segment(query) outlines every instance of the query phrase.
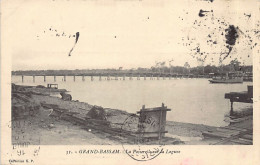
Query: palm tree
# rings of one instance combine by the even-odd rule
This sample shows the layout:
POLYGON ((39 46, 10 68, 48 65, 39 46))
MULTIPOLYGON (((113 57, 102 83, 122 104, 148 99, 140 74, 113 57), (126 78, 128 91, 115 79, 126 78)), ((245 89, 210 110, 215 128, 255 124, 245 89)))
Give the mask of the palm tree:
POLYGON ((230 61, 230 65, 229 63, 230 67, 231 70, 232 68, 232 71, 235 71, 239 69, 239 65, 242 63, 238 61, 236 57, 234 60, 230 61))
POLYGON ((188 73, 190 73, 190 66, 188 62, 185 62, 184 67, 184 68, 188 69, 188 73))

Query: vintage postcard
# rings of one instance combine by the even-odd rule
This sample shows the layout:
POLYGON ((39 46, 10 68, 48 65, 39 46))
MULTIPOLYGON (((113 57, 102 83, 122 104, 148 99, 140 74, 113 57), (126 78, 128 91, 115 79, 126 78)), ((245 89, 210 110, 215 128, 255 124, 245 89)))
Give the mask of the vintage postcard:
POLYGON ((255 0, 75 0, 1 0, 1 165, 54 164, 141 164, 202 165, 260 165, 260 114, 259 110, 260 16, 260 1, 255 0))

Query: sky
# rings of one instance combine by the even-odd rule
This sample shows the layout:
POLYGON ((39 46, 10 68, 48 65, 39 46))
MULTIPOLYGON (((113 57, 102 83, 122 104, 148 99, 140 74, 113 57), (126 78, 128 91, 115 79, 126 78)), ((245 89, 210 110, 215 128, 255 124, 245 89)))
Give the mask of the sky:
POLYGON ((254 1, 235 0, 231 1, 223 0, 215 1, 211 2, 206 0, 177 0, 173 1, 167 0, 156 1, 140 0, 78 0, 74 1, 66 0, 41 0, 37 1, 27 0, 23 1, 13 0, 2 3, 2 14, 3 40, 12 57, 12 70, 71 69, 94 69, 117 68, 122 67, 126 69, 141 67, 148 67, 155 66, 156 63, 165 61, 167 66, 171 60, 171 65, 176 66, 183 66, 186 61, 192 66, 205 65, 209 64, 214 65, 219 65, 219 56, 224 53, 227 54, 225 35, 220 35, 231 24, 239 28, 239 36, 229 56, 222 63, 228 63, 233 59, 237 58, 245 65, 252 65, 252 50, 247 43, 254 44, 254 41, 250 43, 248 36, 254 37, 252 31, 256 25, 256 19, 258 15, 256 6, 254 1), (217 44, 207 43, 209 33, 217 44), (207 11, 205 16, 199 17, 199 12, 201 9, 207 11), (78 31, 80 35, 76 44, 74 36, 78 31), (225 22, 227 27, 223 25, 218 24, 217 20, 221 20, 225 22), (203 55, 195 50, 198 45, 203 55), (69 53, 75 43, 75 46, 70 57, 69 53), (197 59, 204 59, 202 62, 197 59), (220 30, 215 30, 215 28, 220 28, 220 30))

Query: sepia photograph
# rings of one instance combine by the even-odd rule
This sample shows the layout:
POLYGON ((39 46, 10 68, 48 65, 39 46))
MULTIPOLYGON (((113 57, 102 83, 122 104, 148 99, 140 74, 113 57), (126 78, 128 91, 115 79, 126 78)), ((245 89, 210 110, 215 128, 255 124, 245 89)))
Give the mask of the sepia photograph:
MULTIPOLYGON (((7 72, 2 72, 1 79, 5 76, 10 79, 0 83, 2 92, 8 88, 9 92, 4 94, 10 102, 10 109, 1 110, 1 114, 7 111, 10 116, 3 125, 10 130, 10 145, 18 147, 39 146, 33 153, 37 154, 42 146, 89 146, 108 146, 121 148, 131 159, 140 161, 153 159, 164 151, 158 148, 149 150, 150 156, 142 159, 140 147, 147 147, 156 145, 161 147, 213 145, 222 146, 254 146, 255 120, 259 120, 255 117, 255 101, 260 98, 256 94, 256 83, 255 71, 260 72, 254 57, 259 55, 260 24, 259 1, 231 0, 178 0, 174 1, 162 0, 155 1, 141 0, 78 0, 16 1, 11 2, 6 0, 1 2, 2 11, 1 16, 1 61, 7 72), (140 149, 138 153, 135 149, 132 154, 128 148, 135 147, 140 149)), ((96 150, 99 154, 108 153, 121 153, 118 149, 96 150)), ((15 159, 9 159, 9 163, 26 163, 15 159)), ((81 154, 95 152, 94 150, 80 150, 81 154)), ((66 150, 66 154, 78 153, 66 150)), ((178 154, 179 149, 171 153, 178 154)), ((181 165, 196 165, 187 163, 181 165)))
MULTIPOLYGON (((70 14, 70 12, 59 11, 53 6, 53 22, 41 16, 37 8, 33 8, 39 15, 30 16, 17 20, 17 24, 28 25, 28 31, 16 31, 18 40, 14 44, 12 60, 12 123, 27 125, 22 129, 15 126, 12 131, 12 143, 18 143, 24 140, 34 144, 93 144, 97 145, 108 144, 113 145, 125 141, 130 144, 138 141, 150 144, 164 143, 169 144, 232 144, 251 145, 253 137, 252 112, 253 95, 252 50, 258 43, 252 40, 253 36, 260 37, 251 17, 251 12, 245 9, 236 11, 232 6, 232 2, 227 3, 226 1, 210 3, 197 1, 193 4, 201 3, 204 8, 194 10, 193 5, 174 11, 149 12, 136 15, 126 10, 122 11, 125 17, 121 17, 121 12, 108 10, 103 13, 96 11, 77 11, 74 20, 67 20, 63 14, 70 14), (24 139, 15 139, 18 134, 25 134, 24 139), (125 120, 134 113, 136 118, 132 117, 133 122, 125 120), (27 43, 20 45, 20 41, 25 36, 27 43), (23 21, 36 21, 27 24, 23 21), (220 5, 226 7, 225 13, 220 5), (96 19, 90 19, 94 15, 96 19)), ((260 22, 256 22, 257 26, 259 31, 260 22)))

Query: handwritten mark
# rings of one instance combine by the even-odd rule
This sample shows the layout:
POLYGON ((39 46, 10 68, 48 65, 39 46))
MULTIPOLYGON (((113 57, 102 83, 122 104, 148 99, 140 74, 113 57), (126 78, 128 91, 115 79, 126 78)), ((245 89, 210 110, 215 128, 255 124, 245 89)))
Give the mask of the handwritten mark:
POLYGON ((200 9, 199 14, 200 17, 204 17, 205 16, 207 12, 211 12, 209 11, 207 11, 200 9))
MULTIPOLYGON (((75 42, 72 48, 69 53, 69 56, 71 56, 71 54, 74 48, 78 41, 80 34, 79 32, 76 32, 76 37, 75 42)), ((72 36, 75 37, 75 35, 72 36)))

